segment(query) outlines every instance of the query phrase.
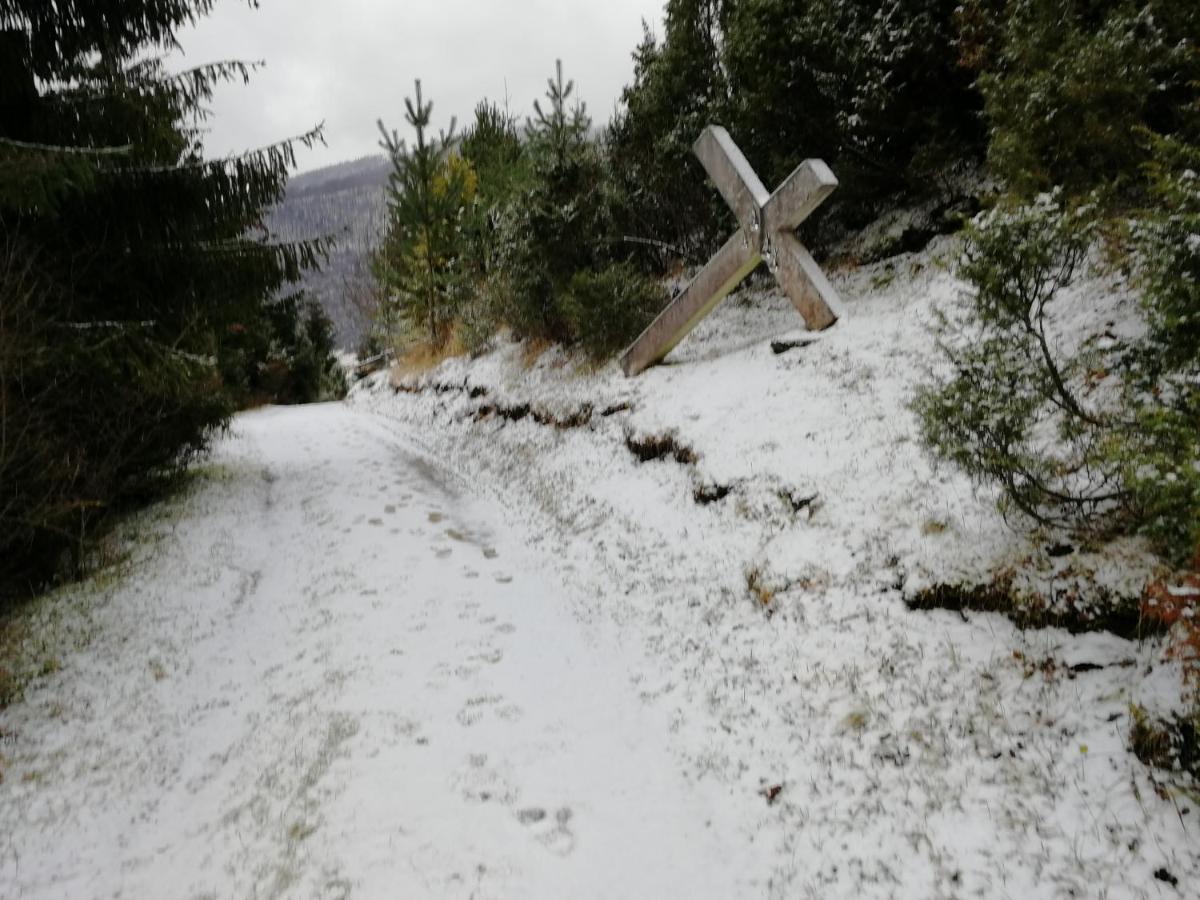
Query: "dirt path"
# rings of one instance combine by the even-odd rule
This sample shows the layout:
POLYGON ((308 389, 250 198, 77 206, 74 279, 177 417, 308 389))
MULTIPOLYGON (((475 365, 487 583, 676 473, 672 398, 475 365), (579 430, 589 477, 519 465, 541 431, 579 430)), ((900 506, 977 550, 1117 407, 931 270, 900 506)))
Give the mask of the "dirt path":
POLYGON ((157 540, 143 541, 130 575, 68 592, 43 624, 72 647, 20 703, 0 715, 6 764, 0 791, 0 896, 16 898, 521 897, 735 897, 745 893, 722 850, 719 791, 680 775, 666 716, 640 699, 628 679, 630 647, 572 616, 566 589, 552 581, 520 535, 507 534, 499 510, 474 499, 438 466, 412 452, 393 425, 334 405, 258 412, 238 418, 232 438, 220 444, 198 491, 142 524, 157 540))

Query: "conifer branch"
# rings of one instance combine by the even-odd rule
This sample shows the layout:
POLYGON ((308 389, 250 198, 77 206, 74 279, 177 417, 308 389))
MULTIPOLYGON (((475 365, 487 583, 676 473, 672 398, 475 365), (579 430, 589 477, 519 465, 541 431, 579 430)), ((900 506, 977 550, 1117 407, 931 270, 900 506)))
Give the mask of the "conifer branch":
POLYGON ((112 147, 76 147, 53 145, 22 141, 10 138, 0 137, 0 145, 42 153, 60 155, 101 156, 121 155, 130 153, 133 148, 130 144, 112 147))
POLYGON ((259 148, 248 150, 238 154, 211 160, 200 159, 176 164, 144 167, 138 167, 130 171, 145 173, 160 173, 220 169, 250 162, 268 162, 272 168, 290 168, 295 165, 295 157, 294 146, 298 144, 309 150, 318 143, 325 144, 324 137, 325 124, 322 122, 309 131, 259 148))

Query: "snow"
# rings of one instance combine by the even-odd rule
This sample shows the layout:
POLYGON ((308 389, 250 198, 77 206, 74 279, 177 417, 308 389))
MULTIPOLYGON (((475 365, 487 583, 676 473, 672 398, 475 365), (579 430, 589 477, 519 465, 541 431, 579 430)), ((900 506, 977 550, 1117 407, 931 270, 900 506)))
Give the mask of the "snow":
POLYGON ((528 897, 735 896, 745 890, 746 869, 723 864, 724 848, 733 843, 718 791, 686 780, 669 748, 668 712, 645 703, 625 677, 632 653, 602 627, 583 625, 570 614, 559 583, 545 578, 493 505, 470 498, 451 474, 410 448, 404 432, 340 406, 326 406, 245 414, 219 449, 204 481, 173 513, 140 525, 153 531, 127 576, 110 585, 66 591, 51 600, 38 630, 64 640, 62 667, 3 715, 5 769, 0 791, 0 895, 7 897, 528 897))
MULTIPOLYGON (((898 897, 1164 897, 1196 890, 1195 802, 1163 790, 1127 749, 1131 703, 1163 715, 1182 708, 1180 671, 1157 643, 1052 630, 1020 632, 998 615, 908 612, 900 594, 937 582, 972 581, 1009 568, 1047 591, 1074 578, 1136 593, 1155 563, 1136 540, 1051 559, 1047 534, 1025 539, 1002 522, 992 496, 927 458, 906 404, 934 358, 933 306, 959 303, 954 244, 832 277, 849 313, 832 331, 807 336, 784 298, 752 288, 726 301, 663 365, 629 381, 612 365, 595 372, 558 350, 527 364, 525 346, 505 342, 481 358, 452 360, 391 390, 386 372, 364 380, 347 404, 242 415, 189 495, 134 522, 142 534, 126 572, 49 597, 35 622, 61 663, 1 716, 0 893, 6 897, 898 897), (638 461, 626 441, 669 434, 697 459, 638 461), (1153 875, 1162 868, 1180 880, 1178 891, 1153 875), (812 342, 775 354, 779 339, 812 342)), ((1095 291, 1079 290, 1070 303, 1094 303, 1095 291)))

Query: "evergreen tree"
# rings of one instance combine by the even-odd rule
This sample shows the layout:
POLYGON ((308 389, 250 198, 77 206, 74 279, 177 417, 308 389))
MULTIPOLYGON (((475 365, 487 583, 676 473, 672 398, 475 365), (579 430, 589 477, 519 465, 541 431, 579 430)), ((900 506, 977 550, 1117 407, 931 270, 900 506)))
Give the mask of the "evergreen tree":
POLYGON ((515 198, 530 188, 532 181, 532 163, 515 118, 495 103, 484 101, 477 104, 474 121, 462 140, 460 151, 477 175, 476 201, 466 218, 465 227, 467 235, 464 274, 470 285, 459 312, 457 333, 468 351, 475 352, 483 349, 513 306, 509 273, 505 269, 505 242, 502 238, 504 224, 512 209, 515 198))
POLYGON ((639 246, 654 248, 649 257, 661 268, 673 257, 683 256, 699 262, 719 246, 727 229, 727 214, 719 198, 707 185, 705 172, 692 153, 692 144, 709 123, 732 125, 728 80, 720 56, 730 4, 725 0, 667 0, 663 42, 659 43, 647 27, 634 56, 634 82, 622 92, 622 105, 613 122, 610 138, 612 168, 621 201, 617 212, 623 233, 650 242, 639 246))
MULTIPOLYGON (((661 45, 648 33, 635 53, 635 75, 613 129, 613 168, 621 188, 620 221, 627 232, 664 241, 677 252, 700 261, 715 248, 728 230, 729 220, 690 150, 706 124, 725 124, 767 185, 778 184, 804 158, 822 157, 839 176, 840 188, 806 228, 814 244, 825 243, 906 202, 949 210, 967 201, 957 173, 975 168, 983 159, 986 143, 975 71, 965 64, 962 33, 977 5, 1001 1, 911 0, 817 2, 789 0, 669 0, 661 45)), ((952 224, 934 218, 929 227, 952 224)))
POLYGON ((144 490, 204 446, 207 434, 225 421, 234 405, 214 363, 231 336, 259 326, 276 290, 319 261, 320 243, 273 244, 259 222, 264 208, 280 199, 296 146, 319 140, 319 131, 232 158, 206 161, 200 151, 200 126, 216 83, 248 79, 255 66, 230 61, 170 75, 157 53, 173 46, 175 30, 209 12, 210 0, 137 0, 51 4, 38 0, 0 0, 0 231, 5 237, 5 265, 0 268, 0 306, 8 313, 0 339, 0 413, 7 439, 1 449, 0 575, 35 583, 56 566, 64 547, 78 554, 81 538, 106 511, 144 490))
POLYGON ((1195 42, 1200 30, 1200 6, 1168 0, 1134 3, 1127 0, 1048 0, 1010 4, 999 26, 1000 42, 980 79, 991 133, 988 156, 993 168, 1013 190, 1025 197, 1059 186, 1076 198, 1103 187, 1120 206, 1138 205, 1147 197, 1141 168, 1152 160, 1148 134, 1172 135, 1195 124, 1194 104, 1200 84, 1200 59, 1195 42))
POLYGON ((548 79, 546 98, 549 102, 549 109, 543 110, 540 100, 534 100, 534 117, 526 122, 526 136, 543 171, 561 171, 578 158, 585 147, 592 122, 586 111, 586 104, 577 100, 568 107, 568 103, 574 91, 574 81, 570 80, 564 83, 562 60, 556 60, 556 78, 548 79))
POLYGON ((406 98, 406 120, 416 133, 416 142, 410 147, 379 121, 383 147, 388 153, 394 167, 389 179, 389 229, 376 260, 377 275, 395 299, 400 313, 412 328, 423 329, 429 343, 440 347, 446 339, 464 288, 465 221, 475 195, 477 179, 468 161, 452 153, 455 141, 453 119, 449 131, 435 137, 427 136, 434 104, 423 102, 420 80, 416 81, 416 99, 406 98))
POLYGON ((526 186, 529 176, 529 160, 518 129, 516 119, 496 104, 485 100, 476 105, 474 121, 461 141, 460 151, 477 175, 477 196, 481 209, 491 212, 498 209, 510 200, 516 192, 526 186))
POLYGON ((737 107, 730 126, 766 184, 777 184, 803 157, 822 157, 840 178, 840 188, 816 218, 856 229, 904 201, 952 200, 949 176, 958 167, 982 160, 986 137, 979 121, 980 97, 972 85, 973 75, 958 65, 956 0, 843 0, 837 3, 784 0, 742 0, 732 6, 724 58, 737 107))
POLYGON ((519 334, 561 341, 571 340, 571 329, 560 304, 575 273, 602 265, 611 258, 613 232, 608 199, 606 162, 602 151, 590 138, 591 121, 583 104, 571 102, 575 83, 563 79, 562 63, 556 62, 556 77, 547 80, 546 107, 535 101, 535 115, 525 124, 532 169, 530 185, 515 198, 503 222, 504 266, 512 280, 511 305, 504 316, 519 334))

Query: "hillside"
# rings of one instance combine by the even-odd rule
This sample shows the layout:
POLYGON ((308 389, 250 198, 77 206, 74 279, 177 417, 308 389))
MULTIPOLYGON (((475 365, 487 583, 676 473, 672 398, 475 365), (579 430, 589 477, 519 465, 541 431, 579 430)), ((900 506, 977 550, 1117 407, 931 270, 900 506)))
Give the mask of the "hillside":
POLYGON ((339 345, 353 351, 363 335, 366 325, 365 315, 346 299, 347 283, 365 277, 367 255, 382 233, 386 214, 385 189, 391 166, 383 156, 369 156, 298 175, 289 180, 285 200, 270 212, 266 225, 277 239, 296 240, 326 235, 333 235, 338 242, 327 263, 320 272, 306 274, 301 285, 316 297, 335 324, 339 345))

